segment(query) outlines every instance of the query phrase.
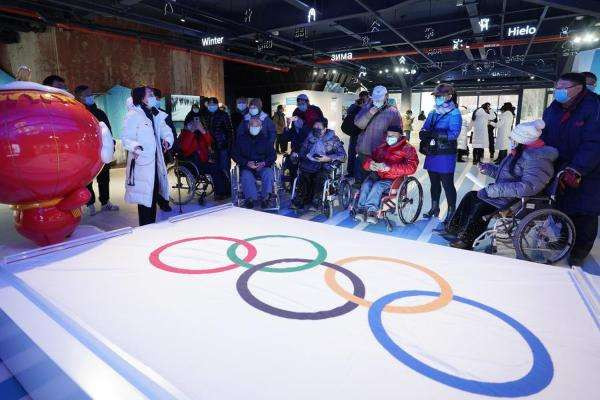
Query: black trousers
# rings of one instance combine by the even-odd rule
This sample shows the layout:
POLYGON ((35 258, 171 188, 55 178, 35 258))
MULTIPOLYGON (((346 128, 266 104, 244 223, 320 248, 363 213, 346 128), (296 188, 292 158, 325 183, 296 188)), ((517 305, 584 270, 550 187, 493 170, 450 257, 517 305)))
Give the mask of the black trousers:
POLYGON ((354 176, 355 164, 357 155, 356 150, 358 135, 354 135, 356 136, 351 136, 350 139, 348 151, 347 168, 347 172, 350 176, 354 176))
POLYGON ((508 150, 500 150, 498 154, 498 156, 496 160, 495 161, 499 163, 505 158, 506 158, 507 154, 508 154, 508 150))
POLYGON ((281 134, 277 134, 276 137, 276 142, 275 144, 276 152, 280 153, 284 153, 287 152, 288 146, 288 142, 285 138, 283 133, 281 134))
POLYGON ((155 175, 151 206, 149 207, 143 206, 145 205, 138 204, 138 210, 139 226, 155 223, 156 221, 156 209, 157 201, 159 196, 159 185, 157 171, 157 167, 155 164, 155 175))
POLYGON ((474 148, 473 151, 473 163, 479 163, 483 159, 484 153, 484 149, 482 148, 474 148))
POLYGON ((432 202, 439 202, 442 186, 443 186, 446 197, 448 202, 448 206, 454 208, 456 205, 456 190, 454 184, 454 173, 445 173, 445 174, 434 172, 428 171, 429 178, 431 183, 430 193, 432 202))
MULTIPOLYGON (((110 173, 110 166, 106 163, 96 177, 99 193, 99 200, 101 205, 105 205, 109 200, 110 173)), ((87 204, 88 206, 94 204, 96 200, 96 196, 93 187, 93 181, 87 185, 87 189, 90 191, 91 197, 87 204)))
POLYGON ((296 191, 295 202, 297 206, 302 206, 312 203, 310 202, 319 203, 324 183, 330 174, 326 171, 321 171, 310 173, 302 171, 299 176, 296 191))
POLYGON ((446 229, 449 233, 457 235, 460 239, 472 246, 476 238, 486 230, 488 222, 483 220, 483 217, 494 212, 497 208, 477 198, 477 191, 471 191, 463 197, 454 215, 446 229))
POLYGON ((585 258, 591 251, 598 233, 598 215, 578 214, 569 215, 575 226, 576 234, 575 244, 571 254, 576 257, 581 258, 585 258))
POLYGON ((495 149, 494 132, 493 128, 488 128, 488 133, 489 147, 490 157, 492 158, 494 157, 495 149))

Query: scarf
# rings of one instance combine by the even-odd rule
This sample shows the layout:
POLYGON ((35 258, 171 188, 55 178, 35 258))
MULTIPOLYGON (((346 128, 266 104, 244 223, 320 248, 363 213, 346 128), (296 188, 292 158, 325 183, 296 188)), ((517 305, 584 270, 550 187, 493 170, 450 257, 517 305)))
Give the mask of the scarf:
MULTIPOLYGON (((527 149, 540 148, 545 146, 545 142, 541 139, 539 138, 534 141, 530 143, 525 145, 526 150, 527 149)), ((513 148, 510 153, 513 156, 515 156, 516 152, 516 150, 517 149, 513 148)))
POLYGON ((561 104, 561 106, 565 112, 561 118, 560 123, 561 125, 567 122, 570 118, 571 114, 577 107, 586 95, 586 90, 584 89, 576 96, 571 100, 565 104, 561 104))
POLYGON ((440 106, 435 106, 435 109, 436 113, 442 115, 451 112, 457 106, 451 101, 446 101, 440 106))

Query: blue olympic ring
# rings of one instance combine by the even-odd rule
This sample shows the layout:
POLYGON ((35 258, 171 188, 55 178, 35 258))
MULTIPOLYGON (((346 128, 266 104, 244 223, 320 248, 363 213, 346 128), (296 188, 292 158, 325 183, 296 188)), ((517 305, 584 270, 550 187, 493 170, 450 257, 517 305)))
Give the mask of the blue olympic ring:
POLYGON ((516 397, 532 395, 544 389, 552 380, 554 371, 552 361, 548 352, 540 340, 522 324, 505 314, 493 308, 469 299, 454 295, 453 300, 476 307, 497 317, 512 327, 520 334, 530 347, 533 357, 533 364, 529 372, 522 378, 507 382, 486 382, 467 379, 448 374, 425 364, 400 348, 389 336, 382 324, 382 311, 386 305, 397 299, 415 296, 440 296, 439 292, 421 291, 401 291, 389 294, 374 302, 369 311, 368 316, 370 328, 378 341, 391 355, 410 368, 429 378, 449 386, 472 393, 498 397, 516 397))

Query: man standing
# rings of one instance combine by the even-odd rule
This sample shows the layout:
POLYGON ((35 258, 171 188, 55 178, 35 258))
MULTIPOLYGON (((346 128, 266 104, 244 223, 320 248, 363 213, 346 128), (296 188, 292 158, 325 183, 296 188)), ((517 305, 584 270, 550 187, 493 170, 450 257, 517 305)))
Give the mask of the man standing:
POLYGON ((355 176, 356 148, 358 137, 362 130, 356 126, 354 122, 356 116, 361 109, 369 100, 369 95, 368 91, 361 91, 358 100, 348 108, 347 114, 341 126, 341 130, 350 137, 350 141, 348 150, 347 171, 348 177, 355 176))
POLYGON ((236 101, 236 107, 231 114, 231 119, 232 125, 234 132, 237 132, 240 124, 244 119, 245 116, 248 112, 248 99, 243 97, 239 97, 236 101))
POLYGON ((405 113, 402 118, 404 135, 407 141, 410 142, 412 129, 412 125, 414 120, 414 118, 412 114, 412 110, 408 109, 405 113))
POLYGON ((276 143, 275 147, 278 154, 284 154, 287 150, 287 145, 286 134, 287 126, 286 117, 284 111, 284 106, 281 104, 277 106, 277 110, 273 116, 273 121, 275 125, 276 133, 276 143))
POLYGON ((373 90, 371 100, 365 104, 355 118, 355 125, 364 131, 358 137, 356 150, 358 154, 354 170, 357 183, 362 183, 368 172, 364 170, 362 166, 367 158, 371 156, 374 150, 385 142, 388 128, 391 126, 398 126, 402 129, 402 121, 396 107, 389 105, 387 89, 383 86, 376 86, 373 90))
POLYGON ((230 154, 234 133, 229 115, 225 112, 219 109, 219 103, 217 98, 212 97, 208 99, 206 122, 205 126, 213 137, 215 148, 216 163, 224 178, 226 191, 222 193, 215 193, 215 200, 222 200, 228 197, 230 193, 230 187, 229 174, 231 166, 231 161, 230 154))
MULTIPOLYGON (((75 88, 75 96, 86 108, 91 114, 95 116, 98 121, 105 123, 109 130, 111 130, 111 125, 105 112, 98 108, 94 101, 94 97, 91 88, 85 85, 81 85, 75 88)), ((112 204, 109 200, 110 194, 109 190, 110 184, 110 164, 105 164, 96 177, 99 193, 99 199, 101 206, 101 211, 119 211, 119 206, 112 204)), ((92 181, 86 186, 92 196, 87 204, 88 215, 92 216, 96 214, 95 202, 96 198, 92 181)))
POLYGON ((574 247, 569 257, 569 264, 581 266, 591 250, 598 232, 598 217, 600 213, 600 149, 600 99, 586 88, 586 77, 579 73, 566 73, 561 76, 555 85, 554 100, 544 112, 543 118, 546 125, 541 138, 548 145, 558 149, 559 156, 555 164, 555 171, 560 174, 560 184, 564 191, 560 197, 559 208, 572 219, 576 230, 576 238, 574 247))
POLYGON ((582 72, 586 80, 586 88, 591 92, 597 95, 596 90, 597 77, 594 73, 587 71, 586 72, 582 72))

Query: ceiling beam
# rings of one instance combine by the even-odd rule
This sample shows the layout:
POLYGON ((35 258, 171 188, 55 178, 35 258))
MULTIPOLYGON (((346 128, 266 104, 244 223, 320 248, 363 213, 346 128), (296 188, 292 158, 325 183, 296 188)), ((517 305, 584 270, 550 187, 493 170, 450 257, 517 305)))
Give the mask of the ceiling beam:
MULTIPOLYGON (((401 39, 403 40, 410 46, 419 54, 424 57, 428 61, 433 63, 434 61, 430 58, 411 42, 402 34, 397 30, 390 24, 381 16, 380 12, 373 10, 368 6, 361 0, 353 0, 358 4, 366 10, 373 16, 377 19, 384 25, 392 32, 401 39)), ((410 0, 403 2, 404 5, 413 1, 410 0)))
MULTIPOLYGON (((466 9, 469 16, 469 19, 473 32, 477 35, 482 33, 481 29, 479 25, 479 21, 477 3, 466 3, 466 9)), ((486 59, 486 53, 485 49, 480 48, 479 52, 481 59, 486 59)), ((474 60, 472 54, 470 50, 465 48, 465 53, 470 60, 474 60)), ((482 37, 477 37, 476 39, 477 43, 482 41, 482 37)))
MULTIPOLYGON (((527 56, 535 38, 538 32, 549 8, 547 5, 543 10, 538 22, 535 33, 532 35, 530 40, 524 53, 524 56, 527 56)), ((525 61, 523 58, 522 65, 525 61)))
POLYGON ((523 66, 516 67, 509 64, 506 64, 501 62, 495 61, 495 63, 499 65, 519 72, 534 76, 546 81, 551 82, 553 83, 555 79, 552 77, 544 75, 523 66))
POLYGON ((420 77, 414 81, 416 83, 411 86, 411 89, 418 86, 421 82, 425 82, 429 80, 434 79, 444 74, 453 70, 461 67, 465 65, 471 64, 471 61, 463 62, 465 61, 459 61, 461 62, 456 62, 452 64, 448 67, 438 72, 437 72, 423 76, 425 77, 420 77))
POLYGON ((596 18, 600 18, 600 4, 598 4, 598 1, 592 0, 583 0, 579 1, 567 0, 554 0, 550 1, 542 0, 524 0, 528 2, 553 8, 562 10, 581 14, 591 16, 596 18))

